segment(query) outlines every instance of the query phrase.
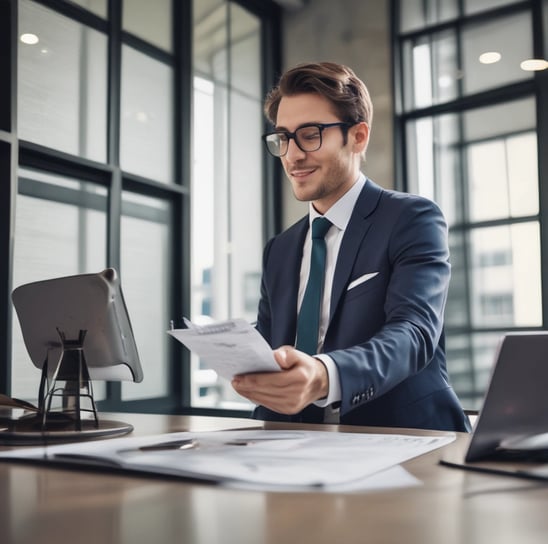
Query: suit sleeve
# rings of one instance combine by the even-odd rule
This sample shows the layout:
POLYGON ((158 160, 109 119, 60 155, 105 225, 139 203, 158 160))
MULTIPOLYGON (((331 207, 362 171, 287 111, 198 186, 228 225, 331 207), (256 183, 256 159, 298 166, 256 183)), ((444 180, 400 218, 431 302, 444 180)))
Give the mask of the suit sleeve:
MULTIPOLYGON (((439 344, 443 329, 443 317, 450 277, 450 270, 446 223, 440 210, 433 202, 419 197, 410 196, 398 207, 388 208, 392 213, 397 212, 397 218, 391 222, 392 228, 387 229, 388 223, 383 223, 387 232, 384 248, 389 278, 386 288, 383 307, 368 309, 382 325, 371 335, 363 341, 328 353, 338 367, 341 383, 341 414, 345 413, 362 404, 385 394, 408 378, 418 373, 428 365, 434 357, 444 357, 443 349, 439 344), (355 391, 361 392, 357 402, 355 391)), ((356 322, 367 317, 346 315, 343 319, 350 323, 353 317, 356 322)), ((383 248, 371 249, 382 252, 383 248)))

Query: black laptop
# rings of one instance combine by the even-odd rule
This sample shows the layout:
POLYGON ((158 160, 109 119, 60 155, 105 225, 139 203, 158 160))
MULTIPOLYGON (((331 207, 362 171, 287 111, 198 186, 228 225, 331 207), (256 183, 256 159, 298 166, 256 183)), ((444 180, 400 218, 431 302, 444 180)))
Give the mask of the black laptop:
POLYGON ((543 456, 548 457, 548 331, 508 333, 504 335, 499 343, 489 385, 484 400, 483 405, 478 416, 465 460, 469 462, 491 459, 498 459, 521 455, 525 457, 543 456))

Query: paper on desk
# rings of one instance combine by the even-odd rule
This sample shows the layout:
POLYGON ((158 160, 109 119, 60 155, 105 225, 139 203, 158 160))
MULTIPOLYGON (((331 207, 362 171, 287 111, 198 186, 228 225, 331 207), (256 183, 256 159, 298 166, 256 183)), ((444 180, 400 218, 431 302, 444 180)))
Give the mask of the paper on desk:
POLYGON ((243 319, 234 319, 226 321, 200 326, 187 322, 190 327, 186 329, 175 329, 166 331, 199 356, 205 365, 213 369, 220 375, 229 380, 235 375, 252 372, 264 372, 281 371, 275 360, 271 348, 258 331, 243 319))
POLYGON ((134 472, 197 479, 235 488, 266 491, 308 491, 347 492, 365 491, 370 489, 368 478, 375 475, 374 489, 383 488, 382 472, 386 470, 384 484, 385 489, 393 485, 394 471, 389 470, 410 459, 452 442, 455 438, 454 433, 432 436, 390 434, 338 433, 321 431, 232 430, 194 433, 186 432, 149 437, 112 439, 99 441, 0 452, 0 458, 35 460, 39 462, 74 464, 81 466, 118 468, 121 472, 134 472), (169 449, 143 452, 142 447, 190 439, 197 445, 186 449, 169 449))

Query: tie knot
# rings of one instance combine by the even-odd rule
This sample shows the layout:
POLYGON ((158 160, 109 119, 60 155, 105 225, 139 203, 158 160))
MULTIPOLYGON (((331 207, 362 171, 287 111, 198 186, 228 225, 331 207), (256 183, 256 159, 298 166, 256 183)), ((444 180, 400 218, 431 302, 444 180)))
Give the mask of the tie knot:
POLYGON ((312 238, 324 238, 327 232, 332 224, 327 218, 323 217, 319 217, 314 219, 312 223, 312 238))

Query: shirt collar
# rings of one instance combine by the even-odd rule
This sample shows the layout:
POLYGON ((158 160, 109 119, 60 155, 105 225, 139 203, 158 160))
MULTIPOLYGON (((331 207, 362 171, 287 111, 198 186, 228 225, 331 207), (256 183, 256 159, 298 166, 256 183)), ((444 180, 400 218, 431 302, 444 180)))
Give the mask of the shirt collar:
MULTIPOLYGON (((360 173, 359 177, 351 188, 336 202, 332 205, 324 215, 328 220, 340 230, 345 230, 350 218, 357 200, 366 180, 364 174, 360 173)), ((309 221, 311 226, 313 220, 321 215, 316 211, 311 202, 309 204, 309 221)))

